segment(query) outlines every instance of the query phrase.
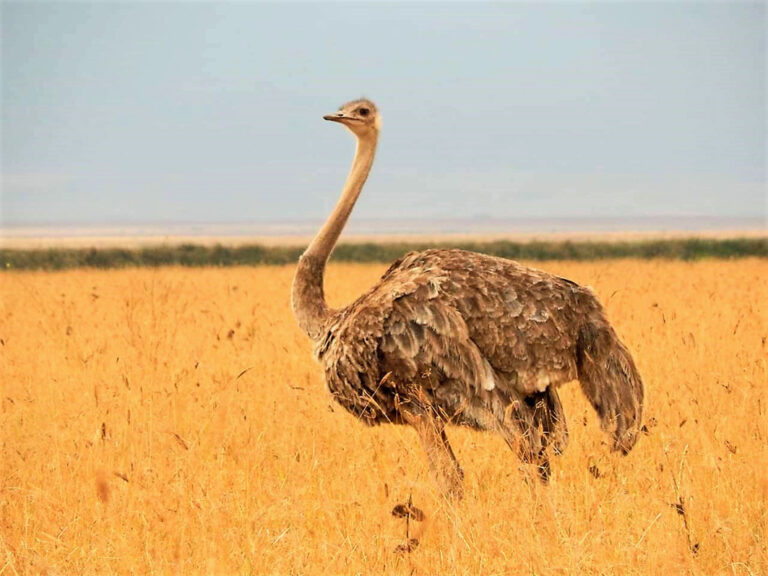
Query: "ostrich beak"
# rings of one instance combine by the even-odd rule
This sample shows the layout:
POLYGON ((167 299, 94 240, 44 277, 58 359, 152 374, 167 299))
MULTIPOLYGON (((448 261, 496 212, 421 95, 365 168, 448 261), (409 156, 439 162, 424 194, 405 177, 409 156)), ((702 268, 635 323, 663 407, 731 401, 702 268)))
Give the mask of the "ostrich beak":
POLYGON ((343 112, 336 112, 338 113, 324 115, 322 118, 328 121, 340 122, 341 123, 359 121, 358 119, 353 117, 345 116, 343 112))

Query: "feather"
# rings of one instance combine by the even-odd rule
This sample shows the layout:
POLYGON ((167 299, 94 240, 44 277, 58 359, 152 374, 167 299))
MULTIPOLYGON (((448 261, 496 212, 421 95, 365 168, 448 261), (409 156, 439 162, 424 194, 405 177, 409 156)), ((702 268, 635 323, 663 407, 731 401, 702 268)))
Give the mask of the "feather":
MULTIPOLYGON (((498 416, 511 399, 547 394, 561 384, 577 379, 603 421, 603 425, 614 434, 616 449, 627 451, 634 442, 642 408, 643 386, 629 353, 615 335, 593 293, 569 281, 527 268, 514 262, 457 250, 429 250, 406 255, 399 264, 391 266, 377 286, 333 317, 315 352, 326 367, 327 386, 339 403, 369 423, 400 420, 399 409, 415 389, 436 406, 437 411, 468 425, 489 426, 488 414, 498 416), (378 385, 382 374, 390 374, 386 386, 378 385)), ((540 436, 530 436, 529 448, 546 446, 546 428, 540 436)), ((533 426, 537 416, 520 411, 520 426, 533 426)), ((545 395, 543 402, 564 417, 559 402, 545 395)), ((553 434, 557 425, 546 421, 553 434)))

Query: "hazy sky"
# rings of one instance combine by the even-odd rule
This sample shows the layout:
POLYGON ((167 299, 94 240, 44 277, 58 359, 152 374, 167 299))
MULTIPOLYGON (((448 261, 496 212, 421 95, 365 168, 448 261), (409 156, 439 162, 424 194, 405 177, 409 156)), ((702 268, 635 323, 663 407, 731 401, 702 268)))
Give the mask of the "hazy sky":
POLYGON ((11 223, 286 220, 324 217, 337 198, 353 152, 353 139, 345 130, 320 118, 345 101, 365 94, 377 103, 384 117, 377 162, 356 213, 357 218, 399 218, 706 215, 765 216, 766 204, 766 11, 764 3, 486 3, 306 4, 146 2, 138 3, 2 2, 2 222, 11 223))

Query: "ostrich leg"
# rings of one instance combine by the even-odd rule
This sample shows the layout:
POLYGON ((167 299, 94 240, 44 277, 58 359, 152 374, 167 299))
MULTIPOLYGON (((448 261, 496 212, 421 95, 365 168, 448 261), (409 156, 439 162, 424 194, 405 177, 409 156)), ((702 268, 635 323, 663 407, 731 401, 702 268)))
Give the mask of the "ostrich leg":
POLYGON ((502 420, 498 422, 498 431, 511 449, 516 452, 522 462, 536 465, 539 477, 544 484, 548 483, 551 472, 550 462, 546 450, 548 440, 547 433, 540 428, 542 415, 537 413, 535 406, 530 406, 527 401, 521 402, 516 401, 509 404, 502 420))
POLYGON ((408 422, 414 427, 427 454, 432 471, 437 477, 438 482, 445 496, 450 499, 460 500, 463 495, 463 480, 464 474, 454 454, 444 430, 445 424, 427 410, 417 415, 411 414, 407 416, 408 422))

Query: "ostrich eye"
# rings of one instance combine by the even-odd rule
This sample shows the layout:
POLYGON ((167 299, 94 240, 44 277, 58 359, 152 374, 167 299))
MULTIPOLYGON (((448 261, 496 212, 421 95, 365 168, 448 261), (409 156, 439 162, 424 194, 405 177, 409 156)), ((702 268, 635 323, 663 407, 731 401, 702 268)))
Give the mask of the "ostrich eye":
POLYGON ((359 114, 364 117, 369 115, 370 111, 368 108, 359 108, 358 111, 359 114))

